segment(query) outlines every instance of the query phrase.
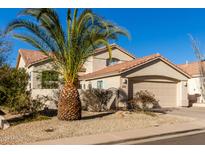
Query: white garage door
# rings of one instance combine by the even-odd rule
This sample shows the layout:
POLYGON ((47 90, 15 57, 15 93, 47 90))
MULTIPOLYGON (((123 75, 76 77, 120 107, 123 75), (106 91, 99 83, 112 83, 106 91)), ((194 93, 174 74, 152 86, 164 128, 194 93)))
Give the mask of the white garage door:
POLYGON ((162 107, 175 107, 176 105, 176 83, 158 82, 137 82, 133 83, 133 97, 138 91, 143 90, 147 90, 153 93, 154 94, 156 99, 159 100, 159 105, 162 107))

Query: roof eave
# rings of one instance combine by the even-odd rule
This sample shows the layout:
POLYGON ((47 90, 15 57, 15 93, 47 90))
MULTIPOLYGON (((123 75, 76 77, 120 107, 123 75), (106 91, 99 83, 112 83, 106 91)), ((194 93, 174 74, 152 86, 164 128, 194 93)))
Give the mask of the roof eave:
POLYGON ((107 77, 120 75, 120 73, 118 72, 114 72, 116 73, 112 73, 99 76, 94 77, 90 77, 86 78, 87 77, 83 78, 80 78, 81 81, 92 80, 102 78, 106 78, 107 77))
POLYGON ((146 62, 139 65, 133 67, 129 69, 127 69, 121 72, 121 73, 125 73, 131 70, 144 65, 155 60, 159 59, 166 63, 167 64, 174 68, 179 72, 186 76, 186 77, 191 78, 191 75, 190 75, 181 69, 179 68, 178 67, 167 60, 164 59, 166 58, 164 58, 160 56, 161 57, 157 57, 147 61, 146 62))
POLYGON ((179 68, 167 60, 166 61, 163 57, 159 56, 161 57, 157 57, 149 60, 143 63, 132 67, 133 68, 126 69, 122 71, 117 72, 103 75, 89 78, 89 77, 81 80, 91 80, 101 78, 103 78, 116 75, 120 75, 136 68, 144 65, 158 59, 162 60, 164 62, 175 69, 179 72, 186 76, 186 77, 190 79, 191 77, 190 75, 179 68))
MULTIPOLYGON (((116 48, 120 50, 121 51, 134 59, 136 59, 136 57, 127 51, 125 49, 114 43, 110 45, 112 49, 113 48, 116 48)), ((101 48, 103 49, 98 49, 100 48, 96 49, 96 51, 92 54, 97 54, 101 52, 105 51, 108 49, 105 47, 101 48), (97 51, 98 50, 100 51, 97 51)))

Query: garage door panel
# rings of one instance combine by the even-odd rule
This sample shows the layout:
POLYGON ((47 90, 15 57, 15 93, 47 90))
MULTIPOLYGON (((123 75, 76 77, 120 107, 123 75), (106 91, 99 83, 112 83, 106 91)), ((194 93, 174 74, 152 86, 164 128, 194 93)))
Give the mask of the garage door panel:
POLYGON ((141 90, 147 90, 154 94, 156 99, 159 100, 159 105, 162 107, 172 107, 176 106, 176 83, 158 82, 136 82, 134 83, 133 84, 133 96, 135 96, 136 92, 137 92, 141 90))

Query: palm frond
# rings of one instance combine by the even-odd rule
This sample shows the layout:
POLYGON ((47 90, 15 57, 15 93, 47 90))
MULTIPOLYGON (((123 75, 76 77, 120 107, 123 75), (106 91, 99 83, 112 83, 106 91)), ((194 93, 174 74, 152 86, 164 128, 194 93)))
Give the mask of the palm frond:
MULTIPOLYGON (((65 80, 70 82, 75 82, 78 77, 78 73, 81 68, 84 64, 89 56, 93 55, 95 49, 101 46, 106 46, 110 59, 112 56, 112 51, 109 42, 117 39, 121 35, 125 36, 129 36, 129 33, 125 30, 114 24, 105 20, 94 13, 89 9, 84 9, 80 15, 78 15, 78 9, 72 10, 68 8, 66 20, 67 26, 65 32, 63 29, 58 16, 57 12, 53 9, 35 8, 37 9, 25 9, 19 13, 19 16, 25 16, 30 19, 34 19, 35 21, 26 20, 24 19, 16 20, 7 26, 6 32, 8 33, 17 29, 23 28, 27 33, 14 34, 14 38, 15 37, 34 46, 34 47, 43 52, 48 53, 47 51, 53 51, 54 55, 55 56, 51 57, 57 67, 58 71, 63 75, 65 80)), ((50 54, 47 55, 50 56, 50 54)))

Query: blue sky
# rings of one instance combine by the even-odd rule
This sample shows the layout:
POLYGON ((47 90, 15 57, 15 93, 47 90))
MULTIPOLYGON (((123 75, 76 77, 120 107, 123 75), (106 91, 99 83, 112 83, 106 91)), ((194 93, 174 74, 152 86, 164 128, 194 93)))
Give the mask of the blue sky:
MULTIPOLYGON (((195 56, 192 49, 188 33, 190 33, 200 41, 200 47, 203 52, 205 49, 205 9, 93 9, 94 12, 115 23, 122 27, 126 28, 131 34, 131 38, 130 40, 124 37, 120 37, 120 38, 116 43, 120 45, 127 50, 138 57, 144 56, 155 53, 159 53, 161 54, 173 62, 178 64, 183 63, 187 60, 192 61, 196 60, 195 56)), ((17 14, 21 9, 0 9, 0 28, 4 29, 7 24, 14 19, 15 19, 17 14)), ((17 53, 18 49, 22 48, 29 49, 33 49, 30 45, 14 39, 11 39, 13 43, 13 48, 9 56, 8 61, 14 66, 16 62, 17 53)), ((57 9, 61 20, 64 25, 65 19, 66 9, 57 9)))

